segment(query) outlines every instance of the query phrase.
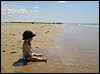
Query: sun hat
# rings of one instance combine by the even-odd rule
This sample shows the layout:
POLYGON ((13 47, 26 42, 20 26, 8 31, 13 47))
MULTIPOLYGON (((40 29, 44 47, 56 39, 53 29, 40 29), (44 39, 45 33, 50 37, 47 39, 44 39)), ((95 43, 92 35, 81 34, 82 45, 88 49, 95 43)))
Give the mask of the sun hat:
POLYGON ((36 34, 35 34, 31 31, 30 30, 26 30, 23 34, 23 40, 25 40, 36 36, 36 34))

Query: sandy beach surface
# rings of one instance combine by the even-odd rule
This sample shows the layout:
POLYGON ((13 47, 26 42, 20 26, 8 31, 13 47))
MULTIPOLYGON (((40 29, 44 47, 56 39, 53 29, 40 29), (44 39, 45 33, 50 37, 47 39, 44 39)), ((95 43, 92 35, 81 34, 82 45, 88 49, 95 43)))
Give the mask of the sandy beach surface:
POLYGON ((93 25, 89 25, 67 24, 58 25, 56 24, 41 24, 35 23, 37 24, 25 23, 1 23, 1 72, 4 73, 99 73, 99 26, 93 25), (38 35, 34 38, 33 39, 32 44, 33 52, 38 53, 44 53, 43 57, 44 57, 48 59, 47 63, 43 62, 28 62, 27 65, 21 66, 13 66, 12 64, 22 58, 22 49, 21 49, 23 41, 22 38, 22 33, 26 30, 30 30, 37 34, 38 35))
MULTIPOLYGON (((4 73, 15 73, 20 71, 14 71, 16 70, 14 69, 18 70, 16 69, 19 68, 11 65, 19 59, 22 58, 22 49, 21 49, 23 42, 22 37, 22 33, 26 30, 30 30, 36 34, 37 36, 33 39, 32 44, 32 48, 37 51, 37 49, 44 48, 57 48, 58 46, 54 43, 56 39, 57 38, 49 35, 56 34, 57 34, 65 32, 65 30, 61 28, 56 26, 58 24, 42 24, 34 23, 36 24, 26 23, 1 23, 1 72, 4 73)), ((42 52, 45 52, 41 50, 40 54, 42 52)), ((30 68, 26 66, 27 69, 30 68)), ((28 71, 26 72, 30 72, 32 71, 28 71)), ((31 65, 30 63, 28 66, 31 65)), ((46 57, 45 54, 44 57, 46 57)), ((20 68, 18 69, 19 70, 20 70, 20 68)), ((23 72, 22 70, 21 72, 23 72)), ((39 72, 38 70, 37 72, 39 72)))

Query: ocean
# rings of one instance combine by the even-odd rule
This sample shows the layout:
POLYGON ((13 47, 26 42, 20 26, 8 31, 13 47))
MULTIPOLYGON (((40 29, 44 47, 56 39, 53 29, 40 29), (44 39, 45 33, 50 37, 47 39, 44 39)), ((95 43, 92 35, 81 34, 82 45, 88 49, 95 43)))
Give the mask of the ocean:
POLYGON ((60 47, 58 48, 57 48, 49 50, 49 53, 50 51, 58 56, 60 61, 61 61, 62 67, 63 70, 60 72, 74 73, 72 72, 77 73, 92 73, 99 72, 99 24, 95 23, 96 24, 86 23, 68 23, 70 24, 57 25, 59 26, 66 30, 66 32, 61 34, 51 35, 57 38, 56 42, 55 43, 60 47))

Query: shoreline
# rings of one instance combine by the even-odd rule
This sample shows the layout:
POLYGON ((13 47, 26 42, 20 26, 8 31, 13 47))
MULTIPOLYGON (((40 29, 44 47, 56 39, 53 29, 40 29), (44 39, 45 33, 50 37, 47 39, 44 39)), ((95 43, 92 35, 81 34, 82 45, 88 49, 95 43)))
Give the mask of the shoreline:
POLYGON ((9 73, 14 71, 15 67, 11 65, 20 58, 21 58, 23 57, 18 55, 22 55, 22 51, 21 49, 23 41, 22 38, 22 33, 26 30, 30 30, 36 34, 37 35, 34 39, 33 37, 32 45, 33 51, 34 49, 47 48, 51 48, 55 47, 54 48, 58 47, 55 42, 55 41, 57 38, 49 35, 59 34, 65 32, 65 30, 60 27, 59 27, 55 25, 60 25, 58 24, 37 24, 23 23, 25 24, 21 23, 1 23, 1 60, 2 58, 1 63, 1 72, 4 73, 8 72, 9 73))

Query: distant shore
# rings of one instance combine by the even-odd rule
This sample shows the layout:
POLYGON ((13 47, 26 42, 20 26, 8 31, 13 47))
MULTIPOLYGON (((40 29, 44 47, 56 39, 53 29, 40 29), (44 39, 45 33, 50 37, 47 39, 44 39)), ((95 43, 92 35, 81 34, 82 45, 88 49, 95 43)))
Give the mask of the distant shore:
POLYGON ((38 24, 63 24, 65 23, 57 22, 51 22, 53 23, 49 22, 1 22, 4 23, 25 23, 38 24))

